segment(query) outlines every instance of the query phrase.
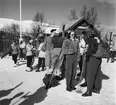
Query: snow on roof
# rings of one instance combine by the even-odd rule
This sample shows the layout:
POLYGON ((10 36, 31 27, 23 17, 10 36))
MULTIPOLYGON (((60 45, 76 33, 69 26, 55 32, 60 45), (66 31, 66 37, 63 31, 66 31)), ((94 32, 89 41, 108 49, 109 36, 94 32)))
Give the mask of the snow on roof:
POLYGON ((83 17, 79 19, 77 19, 73 21, 68 22, 65 26, 65 30, 67 30, 78 22, 79 22, 83 19, 85 19, 83 17))
POLYGON ((88 29, 88 27, 79 26, 78 29, 88 29))
POLYGON ((47 34, 50 34, 52 29, 57 29, 55 30, 59 31, 59 27, 51 26, 41 26, 43 32, 47 34))
MULTIPOLYGON (((71 29, 70 28, 78 23, 84 19, 84 17, 82 17, 73 21, 71 21, 65 24, 65 30, 71 29)), ((87 27, 80 27, 79 25, 79 28, 85 29, 87 27)), ((62 30, 62 26, 60 29, 60 33, 62 30)))

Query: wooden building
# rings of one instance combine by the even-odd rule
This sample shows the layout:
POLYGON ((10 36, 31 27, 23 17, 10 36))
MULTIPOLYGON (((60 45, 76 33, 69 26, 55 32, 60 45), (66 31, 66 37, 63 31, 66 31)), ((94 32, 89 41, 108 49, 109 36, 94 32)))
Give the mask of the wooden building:
POLYGON ((70 22, 65 25, 65 31, 74 30, 75 31, 77 36, 80 36, 82 31, 85 30, 85 31, 89 31, 91 28, 92 32, 93 32, 97 34, 98 35, 100 35, 99 31, 92 25, 83 17, 81 18, 70 22))

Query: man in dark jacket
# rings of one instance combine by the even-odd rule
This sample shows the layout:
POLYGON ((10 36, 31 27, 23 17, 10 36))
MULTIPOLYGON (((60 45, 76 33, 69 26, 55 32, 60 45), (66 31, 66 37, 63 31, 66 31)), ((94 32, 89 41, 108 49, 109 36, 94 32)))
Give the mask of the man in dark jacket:
POLYGON ((94 35, 87 37, 87 33, 85 31, 84 33, 84 37, 86 44, 86 46, 84 52, 84 57, 85 61, 84 59, 84 63, 83 67, 84 65, 83 70, 82 76, 84 77, 85 81, 84 83, 79 86, 83 87, 86 87, 87 85, 87 76, 88 70, 87 70, 90 60, 91 54, 92 56, 92 51, 93 45, 97 43, 95 39, 94 40, 94 35))
POLYGON ((92 47, 88 49, 88 51, 90 54, 90 58, 89 63, 87 69, 87 75, 86 73, 87 77, 86 75, 87 85, 87 91, 83 94, 81 95, 85 97, 93 95, 92 94, 92 92, 100 94, 98 93, 100 93, 101 85, 101 65, 102 61, 101 54, 102 56, 102 51, 100 51, 100 41, 96 35, 94 38, 94 39, 89 40, 90 44, 89 42, 89 46, 90 46, 92 47))
POLYGON ((57 31, 54 29, 51 30, 51 35, 46 37, 44 42, 45 46, 45 64, 47 71, 48 73, 49 71, 50 65, 51 57, 52 43, 52 38, 54 35, 54 31, 57 31))
POLYGON ((60 60, 57 66, 55 64, 57 59, 58 59, 59 54, 60 54, 63 42, 63 39, 60 35, 59 37, 59 33, 56 31, 55 30, 55 34, 53 38, 52 39, 52 56, 51 54, 52 60, 52 68, 55 66, 56 71, 55 69, 56 72, 54 73, 59 76, 60 74, 60 69, 62 62, 63 59, 61 59, 61 62, 60 60))

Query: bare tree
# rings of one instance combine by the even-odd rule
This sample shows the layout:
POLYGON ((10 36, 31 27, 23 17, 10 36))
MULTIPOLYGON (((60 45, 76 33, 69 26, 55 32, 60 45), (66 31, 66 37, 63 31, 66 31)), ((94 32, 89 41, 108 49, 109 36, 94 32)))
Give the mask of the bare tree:
POLYGON ((98 23, 98 14, 95 7, 92 7, 90 10, 90 20, 91 24, 95 25, 96 24, 98 23))
POLYGON ((42 23, 47 21, 43 12, 39 13, 41 12, 37 12, 34 17, 33 21, 42 23))
POLYGON ((95 7, 93 7, 89 9, 88 10, 85 4, 80 12, 81 17, 85 17, 94 27, 95 25, 99 26, 100 22, 99 23, 98 15, 97 11, 95 7))
POLYGON ((86 17, 87 13, 87 8, 85 4, 82 8, 81 12, 80 10, 81 17, 86 17))
POLYGON ((38 23, 34 22, 33 21, 31 28, 32 26, 31 33, 32 37, 35 39, 37 35, 38 32, 39 34, 40 30, 40 25, 38 23))
POLYGON ((14 40, 18 42, 19 36, 19 25, 15 23, 10 24, 12 25, 7 25, 2 28, 1 31, 3 31, 4 35, 3 33, 3 46, 5 52, 7 48, 8 49, 9 49, 11 44, 14 40))
POLYGON ((41 12, 37 12, 34 17, 33 19, 33 23, 31 25, 31 30, 32 28, 31 33, 33 39, 36 39, 35 42, 36 40, 35 44, 36 42, 36 47, 38 47, 39 43, 39 39, 38 39, 40 34, 42 31, 41 27, 43 24, 44 23, 47 21, 43 12, 39 13, 41 12))
POLYGON ((43 12, 39 13, 41 12, 37 12, 34 17, 33 21, 34 21, 31 26, 32 26, 32 30, 31 35, 32 33, 33 38, 36 38, 38 32, 39 33, 41 30, 41 28, 40 28, 42 24, 46 22, 47 21, 43 12))
POLYGON ((76 9, 72 9, 70 12, 70 15, 68 17, 69 20, 72 21, 78 19, 77 14, 75 10, 76 9))

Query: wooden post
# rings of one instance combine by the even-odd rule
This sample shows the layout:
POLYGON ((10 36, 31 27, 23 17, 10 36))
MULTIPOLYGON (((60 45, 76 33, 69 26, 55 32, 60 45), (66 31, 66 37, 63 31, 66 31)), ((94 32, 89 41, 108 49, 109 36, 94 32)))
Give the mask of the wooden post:
POLYGON ((110 32, 110 36, 109 43, 109 47, 111 44, 112 36, 112 32, 110 32))
POLYGON ((63 25, 62 30, 62 38, 65 38, 65 25, 63 25))

